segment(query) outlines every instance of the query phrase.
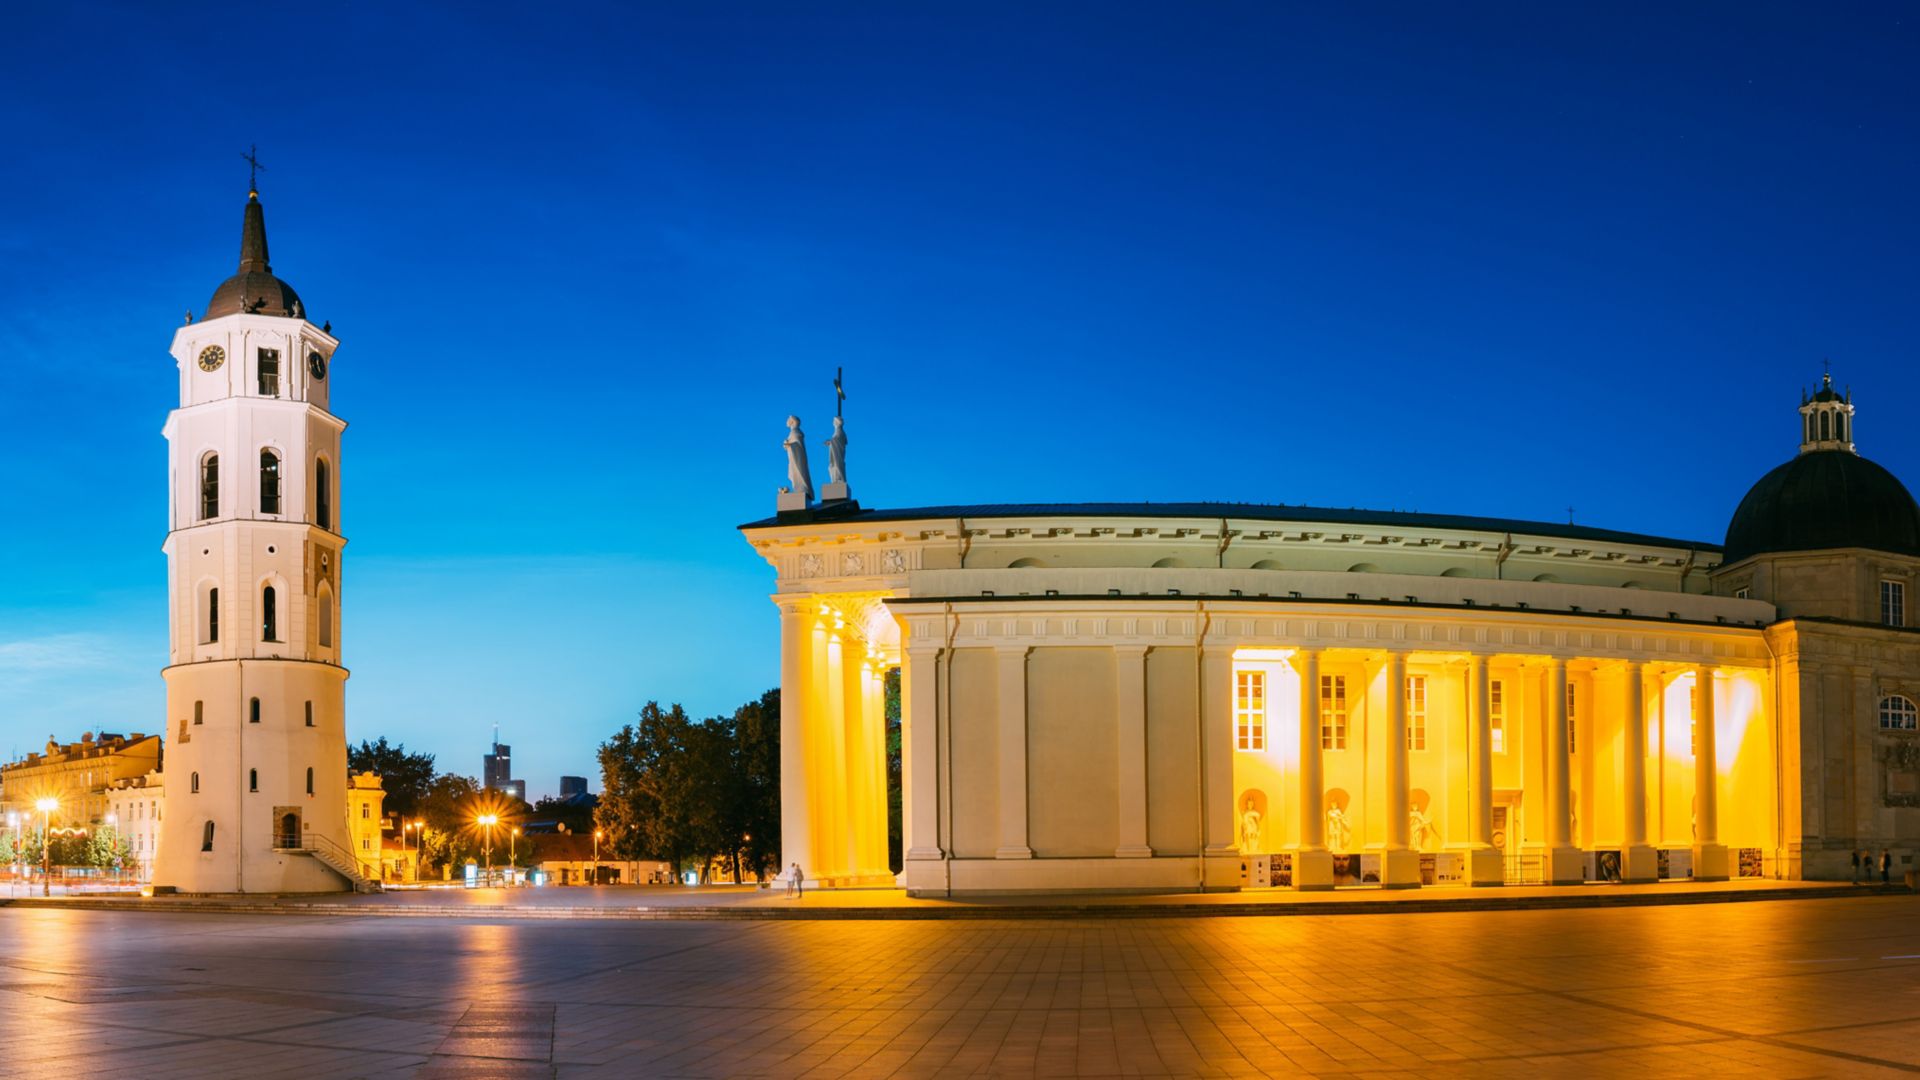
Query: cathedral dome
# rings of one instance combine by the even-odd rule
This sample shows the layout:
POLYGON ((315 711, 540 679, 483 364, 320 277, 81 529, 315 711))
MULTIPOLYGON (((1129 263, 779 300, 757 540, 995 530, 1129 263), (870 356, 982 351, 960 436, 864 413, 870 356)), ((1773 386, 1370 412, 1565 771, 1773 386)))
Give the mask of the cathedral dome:
POLYGON ((1730 521, 1724 544, 1725 565, 1759 554, 1855 547, 1920 557, 1920 507, 1899 479, 1884 468, 1848 449, 1810 449, 1766 474, 1743 498, 1730 521))
POLYGON ((256 192, 250 192, 243 220, 243 235, 239 271, 216 288, 202 319, 210 319, 241 313, 300 318, 305 318, 303 305, 292 287, 272 274, 269 262, 263 210, 256 192))

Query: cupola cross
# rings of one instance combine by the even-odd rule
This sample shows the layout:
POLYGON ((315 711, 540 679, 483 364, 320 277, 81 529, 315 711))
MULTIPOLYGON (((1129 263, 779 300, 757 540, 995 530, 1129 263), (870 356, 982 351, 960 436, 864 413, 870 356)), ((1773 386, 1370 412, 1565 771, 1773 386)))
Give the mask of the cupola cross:
POLYGON ((257 193, 257 172, 263 170, 264 166, 257 161, 257 145, 250 144, 249 152, 240 156, 250 164, 249 191, 257 193))

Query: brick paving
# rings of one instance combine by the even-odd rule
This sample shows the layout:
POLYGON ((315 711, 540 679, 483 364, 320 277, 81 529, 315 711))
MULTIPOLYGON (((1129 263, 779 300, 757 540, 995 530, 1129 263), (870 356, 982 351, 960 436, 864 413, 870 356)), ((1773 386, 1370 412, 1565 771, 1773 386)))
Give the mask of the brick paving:
POLYGON ((1846 1076, 1920 1072, 1920 897, 1895 895, 1688 906, 1286 917, 906 921, 629 922, 339 915, 302 918, 0 907, 0 1075, 30 1077, 1121 1076, 1388 1075, 1521 1076, 1615 1074, 1846 1076))

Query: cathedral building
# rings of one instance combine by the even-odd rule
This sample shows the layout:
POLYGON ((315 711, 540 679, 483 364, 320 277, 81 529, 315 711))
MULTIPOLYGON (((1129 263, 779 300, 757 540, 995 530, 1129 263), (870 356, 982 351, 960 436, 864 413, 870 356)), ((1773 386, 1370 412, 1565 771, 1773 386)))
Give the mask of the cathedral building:
POLYGON ((179 368, 179 401, 163 429, 169 444, 170 530, 165 541, 170 615, 170 665, 163 671, 167 693, 164 810, 153 875, 156 890, 201 893, 340 891, 361 882, 349 844, 340 599, 343 548, 339 442, 346 424, 329 410, 330 367, 339 341, 307 319, 300 296, 270 268, 263 207, 254 189, 245 204, 238 272, 219 285, 202 315, 176 330, 171 350, 179 368))
POLYGON ((917 893, 1027 890, 1480 885, 1748 877, 1846 879, 1852 850, 1890 848, 1903 866, 1920 834, 1920 643, 1905 601, 1920 565, 1920 509, 1900 481, 1856 451, 1853 402, 1827 382, 1799 407, 1798 454, 1753 486, 1718 544, 1582 526, 1446 515, 1245 504, 1065 504, 866 509, 847 496, 842 433, 827 501, 813 501, 797 419, 787 442, 791 478, 776 515, 741 528, 775 572, 782 645, 782 857, 829 886, 889 880, 881 686, 894 667, 902 677, 902 869, 896 880, 917 893))

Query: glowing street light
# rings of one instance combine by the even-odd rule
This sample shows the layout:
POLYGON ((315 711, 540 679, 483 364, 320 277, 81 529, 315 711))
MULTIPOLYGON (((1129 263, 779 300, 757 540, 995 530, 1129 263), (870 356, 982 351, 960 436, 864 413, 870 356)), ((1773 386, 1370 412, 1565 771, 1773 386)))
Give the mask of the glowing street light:
POLYGON ((56 798, 44 797, 37 800, 35 806, 43 815, 42 845, 43 849, 43 896, 50 898, 50 813, 59 807, 56 798))
POLYGON ((599 872, 598 846, 604 830, 596 829, 594 833, 593 856, 594 865, 593 878, 593 884, 600 885, 599 872))
POLYGON ((480 815, 476 819, 478 824, 486 830, 486 841, 484 848, 486 862, 487 882, 490 887, 492 883, 491 874, 491 853, 492 831, 498 820, 498 815, 489 813, 480 815))
POLYGON ((517 865, 517 839, 521 834, 522 830, 518 827, 514 827, 511 831, 510 840, 510 865, 517 865))

